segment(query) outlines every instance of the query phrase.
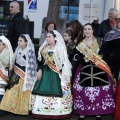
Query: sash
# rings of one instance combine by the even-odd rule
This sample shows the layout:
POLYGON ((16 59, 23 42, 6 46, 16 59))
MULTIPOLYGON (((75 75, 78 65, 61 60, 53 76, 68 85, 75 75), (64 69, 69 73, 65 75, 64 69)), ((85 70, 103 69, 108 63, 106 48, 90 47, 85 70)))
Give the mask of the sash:
POLYGON ((6 77, 0 69, 0 76, 5 82, 9 82, 8 81, 7 75, 6 77))
POLYGON ((43 57, 45 61, 44 64, 46 64, 50 67, 49 68, 58 73, 61 74, 61 73, 53 63, 49 61, 53 61, 54 57, 53 59, 54 55, 50 57, 48 54, 49 53, 45 51, 44 53, 42 49, 41 52, 41 54, 43 57), (49 59, 48 60, 48 58, 49 58, 49 59))
POLYGON ((49 61, 45 63, 54 71, 60 74, 62 73, 56 68, 56 66, 49 61))
POLYGON ((21 77, 23 79, 24 79, 25 73, 18 67, 14 65, 14 69, 15 73, 21 77))
POLYGON ((109 67, 105 61, 101 59, 101 58, 98 54, 93 52, 91 48, 90 50, 89 46, 88 48, 87 45, 84 45, 86 44, 82 41, 81 43, 80 41, 80 45, 79 43, 77 47, 76 46, 77 50, 78 50, 83 54, 85 55, 85 60, 89 60, 92 61, 93 65, 94 64, 101 69, 107 73, 113 78, 112 74, 109 67))

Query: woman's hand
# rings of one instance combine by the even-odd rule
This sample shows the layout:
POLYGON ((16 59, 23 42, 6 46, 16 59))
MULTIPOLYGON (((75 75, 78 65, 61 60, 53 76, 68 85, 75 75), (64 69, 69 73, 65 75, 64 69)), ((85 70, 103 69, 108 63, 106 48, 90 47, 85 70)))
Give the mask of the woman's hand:
POLYGON ((40 80, 42 76, 42 70, 40 68, 37 73, 37 80, 40 80))

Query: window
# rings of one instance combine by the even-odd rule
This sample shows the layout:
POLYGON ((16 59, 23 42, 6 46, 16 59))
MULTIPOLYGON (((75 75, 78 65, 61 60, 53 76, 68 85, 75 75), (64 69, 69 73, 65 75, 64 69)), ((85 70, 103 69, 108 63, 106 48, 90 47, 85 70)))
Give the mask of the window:
POLYGON ((79 5, 79 0, 62 0, 62 3, 59 16, 60 18, 64 18, 67 20, 67 24, 68 23, 73 20, 78 20, 79 5))

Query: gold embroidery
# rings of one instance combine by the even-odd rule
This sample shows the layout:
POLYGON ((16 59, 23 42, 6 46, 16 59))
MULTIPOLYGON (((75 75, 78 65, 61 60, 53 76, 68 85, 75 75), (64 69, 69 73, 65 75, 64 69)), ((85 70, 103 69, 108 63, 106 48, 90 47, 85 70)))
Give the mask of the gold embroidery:
POLYGON ((50 68, 56 72, 61 74, 61 73, 56 67, 54 64, 54 56, 57 54, 53 53, 54 54, 50 56, 48 53, 47 48, 47 44, 40 52, 44 59, 45 60, 44 65, 47 64, 50 68))
POLYGON ((95 47, 90 48, 89 49, 87 45, 85 45, 84 39, 83 41, 78 44, 77 48, 81 53, 85 55, 84 59, 85 59, 86 62, 90 60, 101 69, 108 73, 112 78, 112 74, 109 67, 105 61, 101 59, 101 56, 97 54, 97 51, 98 47, 97 42, 94 42, 93 46, 95 47))

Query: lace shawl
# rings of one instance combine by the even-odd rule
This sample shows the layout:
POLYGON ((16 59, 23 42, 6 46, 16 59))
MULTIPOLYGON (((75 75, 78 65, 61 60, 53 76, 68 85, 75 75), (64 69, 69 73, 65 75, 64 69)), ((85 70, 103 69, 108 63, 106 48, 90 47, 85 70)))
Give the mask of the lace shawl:
MULTIPOLYGON (((68 59, 67 52, 63 37, 62 37, 58 31, 54 30, 53 31, 56 36, 55 39, 56 40, 56 44, 54 52, 56 55, 54 56, 54 60, 56 67, 58 70, 62 70, 62 74, 59 74, 59 77, 61 78, 61 82, 62 81, 70 82, 70 78, 72 74, 71 75, 71 70, 72 66, 69 60, 68 59)), ((45 40, 45 41, 41 47, 39 49, 38 56, 38 60, 41 61, 41 56, 40 52, 47 44, 47 40, 45 40)))
MULTIPOLYGON (((32 91, 33 88, 36 80, 36 67, 37 69, 36 58, 35 53, 34 46, 28 34, 23 34, 26 38, 28 42, 28 43, 25 49, 26 49, 25 54, 26 58, 25 73, 24 82, 22 91, 23 90, 24 91, 28 90, 32 91)), ((18 46, 15 52, 14 57, 14 61, 15 63, 15 59, 18 53, 19 53, 19 48, 20 50, 19 46, 18 46)))

